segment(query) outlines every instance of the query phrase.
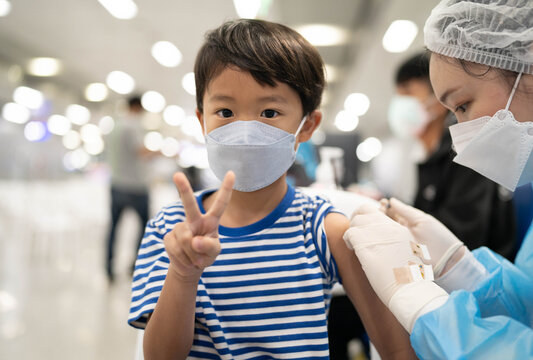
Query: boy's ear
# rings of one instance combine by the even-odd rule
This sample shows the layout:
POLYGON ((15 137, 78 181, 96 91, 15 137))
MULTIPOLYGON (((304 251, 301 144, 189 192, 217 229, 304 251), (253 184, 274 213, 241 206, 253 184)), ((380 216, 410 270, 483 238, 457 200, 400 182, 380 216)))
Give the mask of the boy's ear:
POLYGON ((195 112, 196 112, 196 116, 200 123, 202 129, 202 133, 205 134, 204 124, 203 117, 203 113, 198 110, 200 109, 196 109, 195 112))
POLYGON ((308 114, 306 121, 303 125, 301 130, 298 136, 298 142, 302 143, 308 141, 311 137, 314 132, 320 124, 322 119, 322 114, 320 110, 315 110, 308 114))

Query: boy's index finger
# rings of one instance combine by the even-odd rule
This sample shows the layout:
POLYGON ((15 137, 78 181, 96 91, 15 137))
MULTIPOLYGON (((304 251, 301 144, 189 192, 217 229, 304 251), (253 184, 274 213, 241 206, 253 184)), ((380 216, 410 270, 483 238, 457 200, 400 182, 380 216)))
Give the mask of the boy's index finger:
POLYGON ((173 179, 179 193, 181 201, 184 207, 187 220, 190 222, 193 222, 197 220, 201 217, 201 213, 198 207, 197 201, 194 195, 193 191, 187 178, 183 173, 177 173, 173 175, 173 179))
POLYGON ((218 192, 217 196, 207 214, 220 218, 225 210, 230 200, 235 180, 235 176, 232 171, 228 171, 226 174, 218 192))

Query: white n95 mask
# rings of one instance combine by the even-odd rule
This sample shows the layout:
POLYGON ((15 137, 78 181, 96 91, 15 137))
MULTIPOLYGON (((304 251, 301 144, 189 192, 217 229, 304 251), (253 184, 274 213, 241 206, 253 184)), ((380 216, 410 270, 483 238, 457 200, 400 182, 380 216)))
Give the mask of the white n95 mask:
POLYGON ((470 168, 508 189, 513 191, 518 187, 533 181, 533 158, 531 154, 533 147, 533 122, 518 122, 509 109, 510 104, 521 76, 521 72, 516 80, 505 109, 499 110, 491 117, 483 117, 467 122, 456 124, 450 127, 453 144, 458 155, 454 158, 454 162, 470 168))
POLYGON ((238 120, 217 128, 205 135, 209 165, 218 179, 222 181, 227 171, 232 170, 235 174, 235 180, 234 189, 243 192, 252 192, 263 188, 273 183, 285 173, 294 162, 296 155, 295 144, 296 138, 306 120, 304 116, 295 134, 290 133, 270 125, 254 120, 244 121, 238 120))

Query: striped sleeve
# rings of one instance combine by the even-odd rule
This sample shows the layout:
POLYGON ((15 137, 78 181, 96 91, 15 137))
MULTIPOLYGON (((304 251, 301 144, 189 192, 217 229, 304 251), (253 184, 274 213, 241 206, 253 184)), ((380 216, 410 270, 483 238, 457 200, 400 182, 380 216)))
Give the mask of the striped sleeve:
POLYGON ((326 200, 318 196, 312 198, 314 209, 312 220, 312 229, 313 237, 322 269, 328 280, 331 283, 340 281, 339 275, 336 263, 330 250, 325 229, 325 217, 332 212, 340 212, 334 208, 333 205, 326 200))
POLYGON ((138 252, 132 284, 132 291, 130 308, 128 322, 131 326, 138 328, 145 328, 148 317, 154 310, 156 304, 159 298, 168 269, 169 263, 169 259, 165 250, 163 239, 166 234, 172 230, 176 223, 183 221, 185 217, 184 211, 181 203, 176 203, 162 209, 155 218, 149 221, 146 227, 144 237, 138 252))

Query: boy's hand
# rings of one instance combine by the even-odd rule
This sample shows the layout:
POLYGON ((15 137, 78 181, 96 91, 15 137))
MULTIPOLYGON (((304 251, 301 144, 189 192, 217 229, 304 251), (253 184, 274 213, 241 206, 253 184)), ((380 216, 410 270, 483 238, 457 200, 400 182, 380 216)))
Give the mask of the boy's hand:
POLYGON ((197 282, 205 268, 213 263, 220 252, 221 248, 218 236, 218 228, 220 219, 230 199, 235 179, 234 173, 230 171, 226 174, 218 193, 210 209, 205 214, 201 213, 189 182, 183 173, 176 173, 173 178, 185 210, 186 220, 177 224, 171 232, 164 236, 164 244, 170 260, 170 268, 181 280, 197 282))

